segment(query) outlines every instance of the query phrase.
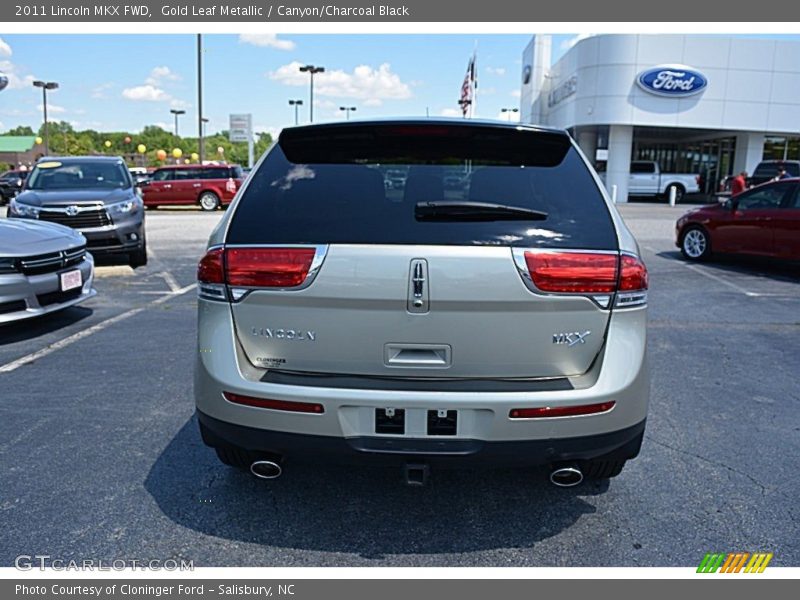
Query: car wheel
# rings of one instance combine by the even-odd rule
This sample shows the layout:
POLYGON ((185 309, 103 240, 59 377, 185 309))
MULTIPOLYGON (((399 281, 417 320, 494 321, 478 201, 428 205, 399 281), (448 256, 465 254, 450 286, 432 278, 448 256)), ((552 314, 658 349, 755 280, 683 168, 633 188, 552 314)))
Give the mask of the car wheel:
POLYGON ((205 211, 214 211, 219 207, 220 203, 219 197, 215 193, 211 192, 203 192, 199 198, 199 203, 201 208, 205 211))
POLYGON ((583 466, 582 470, 585 478, 590 479, 606 479, 618 476, 622 471, 627 461, 623 460, 595 460, 593 461, 587 461, 583 466))
POLYGON ((129 266, 134 269, 140 267, 145 266, 148 260, 147 253, 147 249, 146 238, 143 238, 141 246, 137 250, 133 252, 129 253, 129 266))
POLYGON ((685 193, 684 189, 681 185, 677 184, 670 184, 666 189, 666 197, 668 201, 671 197, 672 191, 674 188, 675 192, 675 204, 679 203, 682 199, 685 193))
POLYGON ((709 237, 706 231, 702 227, 694 226, 687 229, 682 236, 680 248, 683 256, 689 260, 700 261, 707 259, 711 254, 711 246, 709 237))

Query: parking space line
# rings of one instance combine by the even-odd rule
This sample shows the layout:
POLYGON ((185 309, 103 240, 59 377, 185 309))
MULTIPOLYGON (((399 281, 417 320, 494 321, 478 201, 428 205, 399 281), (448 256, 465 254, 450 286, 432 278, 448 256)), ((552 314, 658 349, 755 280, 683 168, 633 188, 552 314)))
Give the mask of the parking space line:
POLYGON ((127 319, 144 311, 149 307, 161 304, 173 298, 181 295, 195 288, 197 284, 191 284, 150 302, 145 306, 132 309, 96 324, 88 328, 49 345, 37 351, 0 366, 0 373, 9 373, 24 365, 29 364, 54 352, 127 319))
POLYGON ((740 286, 711 273, 707 272, 695 265, 683 263, 685 267, 697 273, 724 285, 749 297, 757 297, 767 295, 765 294, 750 291, 740 286))
POLYGON ((170 289, 170 291, 174 293, 181 289, 179 285, 174 277, 170 272, 165 270, 159 273, 159 274, 165 281, 170 289))

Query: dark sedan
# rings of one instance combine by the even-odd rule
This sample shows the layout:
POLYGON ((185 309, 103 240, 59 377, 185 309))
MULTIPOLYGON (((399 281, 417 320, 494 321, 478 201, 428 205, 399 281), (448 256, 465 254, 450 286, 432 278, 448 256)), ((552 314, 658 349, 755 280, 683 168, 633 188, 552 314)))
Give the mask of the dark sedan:
POLYGON ((15 197, 21 191, 28 173, 26 170, 11 170, 5 172, 0 175, 0 205, 15 197))
POLYGON ((147 258, 143 204, 124 161, 118 157, 54 157, 41 159, 35 166, 28 178, 24 190, 10 202, 8 216, 54 222, 79 230, 86 238, 89 250, 96 256, 109 255, 120 257, 134 268, 146 264, 147 258))
POLYGON ((676 222, 676 244, 688 260, 705 260, 713 253, 726 253, 758 255, 800 261, 800 177, 763 184, 718 204, 700 207, 686 213, 676 222))

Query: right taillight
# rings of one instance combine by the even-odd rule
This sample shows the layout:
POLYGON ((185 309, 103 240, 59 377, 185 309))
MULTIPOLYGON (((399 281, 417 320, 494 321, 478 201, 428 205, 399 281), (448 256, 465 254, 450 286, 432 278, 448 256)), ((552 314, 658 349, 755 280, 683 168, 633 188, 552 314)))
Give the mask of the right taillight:
POLYGON ((325 253, 325 247, 242 247, 216 248, 209 250, 199 263, 197 272, 199 292, 202 297, 213 299, 227 299, 229 288, 231 299, 238 300, 251 289, 264 288, 297 289, 305 284, 315 264, 319 265, 325 253))
POLYGON ((633 255, 609 252, 576 251, 526 250, 514 249, 514 256, 521 274, 533 291, 551 294, 571 294, 588 296, 603 308, 609 308, 612 296, 616 293, 616 306, 632 306, 646 304, 648 281, 647 269, 641 259, 633 255))

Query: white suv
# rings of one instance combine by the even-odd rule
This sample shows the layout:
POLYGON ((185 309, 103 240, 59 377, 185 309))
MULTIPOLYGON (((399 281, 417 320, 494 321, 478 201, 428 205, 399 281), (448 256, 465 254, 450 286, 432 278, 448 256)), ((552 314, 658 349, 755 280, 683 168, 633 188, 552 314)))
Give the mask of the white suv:
POLYGON ((277 477, 291 460, 378 460, 403 466, 407 483, 422 484, 432 467, 462 464, 547 465, 554 484, 573 485, 588 477, 614 477, 639 452, 647 412, 649 381, 645 357, 647 274, 637 246, 582 154, 564 131, 490 122, 417 120, 325 124, 285 129, 254 171, 210 239, 207 253, 199 264, 199 329, 195 392, 202 435, 224 463, 248 469, 261 478, 277 477), (463 172, 463 186, 444 185, 446 174, 463 172), (405 173, 403 186, 385 184, 398 170, 405 173))

